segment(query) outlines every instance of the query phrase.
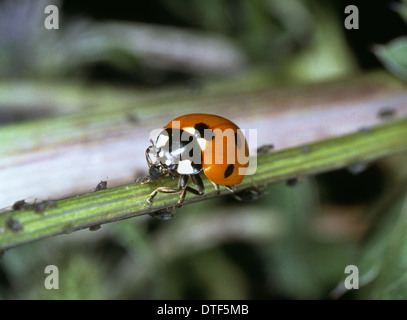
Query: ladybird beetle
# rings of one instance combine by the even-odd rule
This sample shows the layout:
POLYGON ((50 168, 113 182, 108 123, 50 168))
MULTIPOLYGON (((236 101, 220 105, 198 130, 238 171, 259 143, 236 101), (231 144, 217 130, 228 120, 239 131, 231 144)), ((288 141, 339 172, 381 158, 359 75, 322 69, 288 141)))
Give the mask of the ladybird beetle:
POLYGON ((159 187, 153 191, 147 201, 151 205, 157 193, 181 193, 176 207, 182 206, 186 193, 190 192, 197 195, 201 195, 205 193, 204 185, 200 176, 201 171, 209 179, 218 191, 220 185, 225 186, 231 193, 235 190, 234 186, 242 182, 249 164, 248 159, 249 155, 247 141, 238 126, 229 120, 220 116, 208 114, 189 114, 178 117, 167 124, 158 136, 155 143, 150 139, 152 145, 146 149, 145 155, 149 170, 148 176, 141 181, 142 184, 157 180, 161 177, 167 175, 178 179, 178 188, 159 187), (195 189, 187 185, 189 178, 193 181, 195 189))

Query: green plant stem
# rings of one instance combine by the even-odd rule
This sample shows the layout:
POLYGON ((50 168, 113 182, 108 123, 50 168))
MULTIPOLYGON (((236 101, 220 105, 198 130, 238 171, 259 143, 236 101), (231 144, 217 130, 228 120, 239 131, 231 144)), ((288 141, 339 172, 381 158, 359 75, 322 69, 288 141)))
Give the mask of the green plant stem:
MULTIPOLYGON (((98 191, 50 202, 48 206, 41 207, 37 205, 25 205, 21 209, 6 211, 0 214, 0 249, 6 249, 47 237, 70 232, 128 218, 156 212, 161 210, 170 211, 178 199, 178 194, 158 194, 152 207, 148 208, 146 200, 150 192, 160 185, 175 185, 176 181, 166 178, 156 183, 143 185, 135 183, 98 191)), ((300 177, 358 164, 365 164, 386 156, 407 151, 407 118, 396 122, 389 123, 350 134, 299 147, 292 148, 272 153, 259 155, 257 159, 257 170, 255 174, 246 177, 242 184, 238 186, 238 190, 264 185, 287 179, 300 177)), ((223 189, 218 195, 209 181, 204 179, 205 187, 207 191, 203 196, 188 195, 185 201, 185 205, 192 202, 205 200, 230 193, 223 189)))
MULTIPOLYGON (((62 83, 0 83, 0 142, 0 208, 4 208, 21 199, 58 199, 89 192, 100 180, 108 180, 109 187, 124 185, 132 182, 136 176, 147 170, 143 152, 149 145, 149 134, 153 128, 161 128, 172 119, 183 114, 201 112, 217 114, 228 118, 245 130, 257 129, 257 146, 273 144, 276 151, 352 133, 362 128, 370 127, 407 116, 407 90, 405 85, 383 73, 375 73, 329 82, 276 87, 261 74, 239 77, 235 80, 212 82, 194 90, 183 87, 158 89, 149 91, 138 88, 116 88, 108 86, 87 87, 62 83), (16 118, 15 122, 6 120, 16 118)), ((252 143, 248 143, 252 151, 257 148, 252 143)))

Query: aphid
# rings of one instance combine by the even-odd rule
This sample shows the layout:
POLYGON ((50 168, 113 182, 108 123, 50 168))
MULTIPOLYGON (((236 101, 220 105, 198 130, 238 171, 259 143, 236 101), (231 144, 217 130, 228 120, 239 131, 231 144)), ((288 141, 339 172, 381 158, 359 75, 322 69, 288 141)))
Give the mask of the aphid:
POLYGON ((172 207, 168 208, 166 208, 156 211, 149 213, 148 214, 152 217, 159 220, 170 220, 174 218, 175 216, 175 209, 172 207))
POLYGON ((238 200, 239 201, 248 203, 253 202, 257 200, 263 196, 266 192, 266 187, 265 185, 263 186, 254 186, 244 189, 233 194, 234 198, 238 200))
POLYGON ((310 145, 306 144, 308 145, 303 145, 302 148, 302 153, 307 154, 305 153, 309 153, 311 149, 310 145))
POLYGON ((45 211, 46 208, 51 207, 56 207, 57 205, 57 201, 53 200, 47 200, 49 201, 44 201, 39 203, 35 203, 34 206, 34 210, 36 213, 40 213, 44 211, 45 211))
POLYGON ((364 171, 368 168, 369 164, 368 162, 359 162, 361 163, 357 163, 351 164, 351 165, 347 167, 347 170, 354 175, 360 174, 360 173, 364 171))
POLYGON ((298 178, 290 178, 286 181, 286 185, 290 187, 296 186, 298 183, 298 178))
POLYGON ((257 149, 257 154, 259 155, 263 155, 268 154, 272 152, 274 148, 274 145, 272 144, 267 144, 262 146, 257 149))
POLYGON ((156 180, 163 176, 168 175, 174 178, 178 178, 178 188, 159 187, 151 193, 147 201, 151 205, 157 193, 181 193, 177 206, 182 206, 187 191, 200 196, 206 191, 200 175, 201 171, 210 180, 218 191, 220 186, 224 186, 232 192, 236 190, 234 186, 240 184, 244 178, 249 163, 248 159, 249 155, 247 142, 242 132, 237 125, 225 118, 219 116, 207 114, 189 114, 177 118, 167 124, 157 138, 156 142, 151 141, 152 145, 145 152, 147 163, 149 167, 149 175, 140 182, 145 183, 156 180), (187 185, 190 178, 195 186, 195 189, 187 185))
POLYGON ((97 225, 93 225, 89 227, 89 230, 92 231, 96 231, 100 229, 101 227, 101 225, 99 224, 95 224, 97 225))
POLYGON ((23 230, 23 226, 18 220, 13 217, 10 217, 6 222, 6 226, 13 231, 19 231, 23 230))
POLYGON ((107 181, 103 181, 99 182, 94 191, 97 192, 95 191, 106 190, 107 188, 107 181))
POLYGON ((396 115, 396 110, 389 107, 385 107, 385 108, 380 109, 378 113, 378 117, 384 120, 388 120, 392 118, 396 115))
POLYGON ((26 204, 25 200, 21 200, 17 201, 13 204, 12 209, 15 210, 21 210, 26 204))

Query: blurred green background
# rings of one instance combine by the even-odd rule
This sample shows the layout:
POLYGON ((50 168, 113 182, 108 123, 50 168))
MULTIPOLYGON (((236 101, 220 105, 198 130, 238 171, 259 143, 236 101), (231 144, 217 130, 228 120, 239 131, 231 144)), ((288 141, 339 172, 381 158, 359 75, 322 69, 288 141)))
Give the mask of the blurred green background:
MULTIPOLYGON (((163 221, 146 216, 108 224, 93 233, 87 230, 43 240, 6 251, 0 259, 0 299, 315 299, 406 298, 405 232, 407 225, 404 216, 407 212, 405 154, 372 164, 360 173, 345 169, 313 177, 302 178, 296 183, 279 183, 262 190, 262 197, 251 203, 240 203, 231 196, 188 205, 178 210, 174 219, 163 221), (360 289, 348 292, 342 287, 345 267, 350 264, 358 265, 360 272, 360 289), (48 264, 59 267, 59 290, 44 289, 44 269, 48 264)), ((136 5, 130 2, 70 1, 21 1, 2 0, 0 4, 0 76, 3 81, 73 81, 87 86, 101 82, 113 87, 135 87, 151 90, 173 86, 196 87, 219 80, 266 76, 271 84, 305 83, 343 78, 385 68, 402 79, 407 79, 406 2, 388 1, 259 0, 247 1, 208 0, 204 1, 170 0, 155 0, 136 5), (43 26, 45 6, 51 3, 59 8, 59 32, 47 32, 43 26), (359 30, 346 30, 344 8, 350 4, 359 6, 359 30)), ((38 114, 16 114, 9 111, 1 113, 0 124, 6 125, 34 119, 38 114)))

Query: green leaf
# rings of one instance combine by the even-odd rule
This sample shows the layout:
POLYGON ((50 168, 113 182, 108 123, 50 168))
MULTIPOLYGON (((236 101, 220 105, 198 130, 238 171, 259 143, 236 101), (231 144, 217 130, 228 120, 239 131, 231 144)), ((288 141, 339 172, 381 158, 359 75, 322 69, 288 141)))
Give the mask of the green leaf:
POLYGON ((266 260, 272 262, 268 268, 269 276, 271 280, 285 296, 296 299, 319 299, 325 297, 330 284, 335 282, 343 273, 343 269, 349 261, 351 246, 351 242, 329 242, 321 241, 312 231, 312 222, 318 210, 319 201, 317 188, 312 178, 307 178, 294 187, 272 186, 268 200, 270 205, 277 205, 287 222, 286 234, 281 238, 265 247, 264 253, 266 260))
POLYGON ((400 14, 400 15, 406 22, 407 24, 407 2, 406 0, 402 0, 401 3, 397 3, 397 2, 391 4, 392 8, 400 14))
POLYGON ((362 298, 377 299, 407 299, 407 254, 407 182, 405 181, 389 192, 379 201, 378 201, 373 209, 374 219, 370 232, 361 247, 360 258, 356 265, 359 269, 359 284, 360 290, 357 295, 362 298))
POLYGON ((379 45, 375 46, 373 50, 375 54, 387 69, 395 75, 404 80, 407 81, 407 35, 393 40, 385 45, 379 45))

